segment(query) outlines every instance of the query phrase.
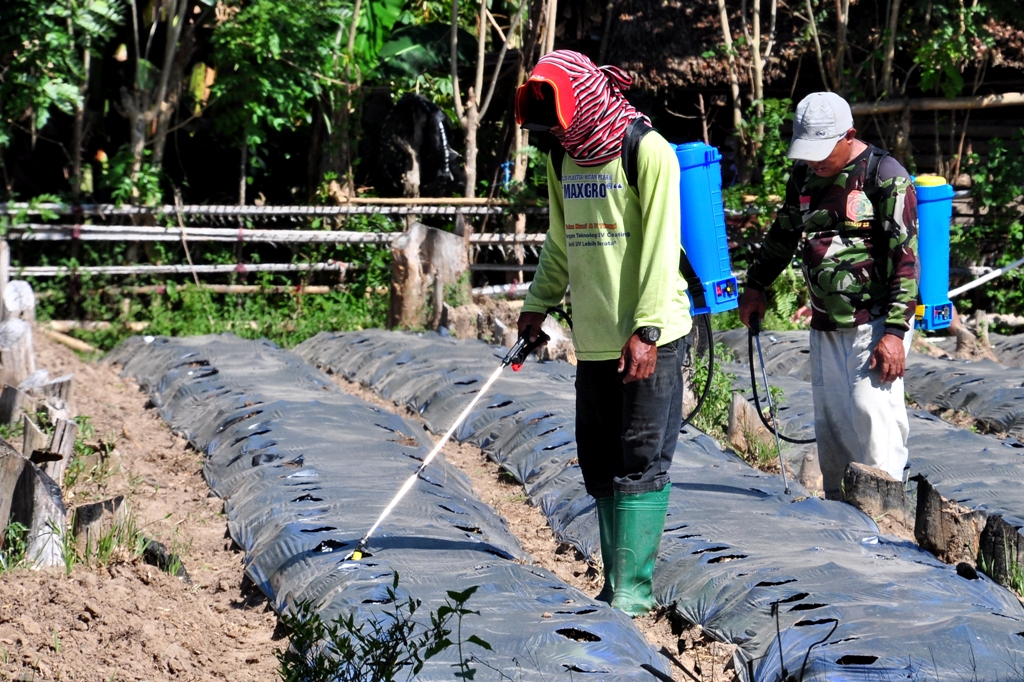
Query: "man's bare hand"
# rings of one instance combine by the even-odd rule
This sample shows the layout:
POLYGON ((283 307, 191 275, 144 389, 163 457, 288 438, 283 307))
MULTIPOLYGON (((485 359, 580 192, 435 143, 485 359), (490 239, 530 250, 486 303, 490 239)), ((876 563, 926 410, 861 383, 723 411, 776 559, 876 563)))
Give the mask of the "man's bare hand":
POLYGON ((903 340, 893 334, 884 334, 872 354, 869 369, 880 368, 880 382, 889 383, 904 376, 905 368, 905 357, 903 340))
POLYGON ((744 291, 740 298, 738 311, 741 322, 749 328, 751 314, 756 312, 759 318, 763 321, 767 306, 767 298, 765 292, 747 287, 744 291))
POLYGON ((655 344, 650 344, 643 341, 634 333, 622 348, 617 369, 619 374, 625 373, 623 384, 646 379, 655 371, 657 358, 657 348, 655 344))
POLYGON ((522 312, 519 317, 517 322, 518 334, 520 338, 529 335, 529 341, 534 342, 540 333, 542 325, 547 314, 535 312, 522 312))

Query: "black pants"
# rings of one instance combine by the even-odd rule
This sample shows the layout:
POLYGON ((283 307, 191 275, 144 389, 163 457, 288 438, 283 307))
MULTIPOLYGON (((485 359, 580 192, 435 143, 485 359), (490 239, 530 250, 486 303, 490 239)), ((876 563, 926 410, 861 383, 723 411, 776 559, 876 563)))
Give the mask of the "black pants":
POLYGON ((624 384, 617 368, 618 360, 578 362, 576 378, 576 436, 579 460, 587 492, 596 498, 611 496, 615 491, 634 494, 661 490, 669 481, 668 474, 681 426, 683 385, 681 369, 686 340, 681 338, 659 347, 655 372, 645 380, 624 384))

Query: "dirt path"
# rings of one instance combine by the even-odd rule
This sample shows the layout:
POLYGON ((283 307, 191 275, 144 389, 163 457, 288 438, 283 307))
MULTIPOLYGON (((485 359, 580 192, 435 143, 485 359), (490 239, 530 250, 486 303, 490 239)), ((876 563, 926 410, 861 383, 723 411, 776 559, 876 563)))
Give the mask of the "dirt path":
POLYGON ((275 633, 277 620, 262 594, 243 583, 242 554, 227 537, 222 501, 212 496, 201 474, 201 457, 168 429, 133 381, 121 378, 113 366, 83 363, 69 350, 40 336, 37 340, 37 367, 49 369, 51 376, 74 372, 76 413, 89 416, 97 439, 115 445, 109 466, 118 472, 75 487, 69 506, 126 494, 129 510, 146 534, 180 555, 191 580, 191 585, 121 551, 107 566, 75 566, 71 572, 18 570, 0 576, 0 679, 109 681, 210 680, 252 681, 277 679, 275 649, 287 646, 287 639, 275 633))

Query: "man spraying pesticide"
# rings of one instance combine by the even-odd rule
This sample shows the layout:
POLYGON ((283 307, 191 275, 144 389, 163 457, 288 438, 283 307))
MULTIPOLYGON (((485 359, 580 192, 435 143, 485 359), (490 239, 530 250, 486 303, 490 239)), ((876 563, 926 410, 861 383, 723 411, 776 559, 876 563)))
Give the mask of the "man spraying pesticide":
POLYGON ((616 66, 598 67, 582 54, 560 49, 542 58, 515 97, 516 121, 527 130, 550 133, 558 140, 548 166, 549 228, 536 273, 518 323, 519 333, 533 341, 549 308, 558 304, 571 286, 574 323, 573 339, 578 359, 576 381, 576 447, 585 487, 596 500, 605 583, 597 598, 631 615, 643 615, 653 608, 652 579, 671 489, 668 473, 682 420, 682 359, 691 322, 684 278, 679 274, 679 165, 671 145, 655 131, 642 136, 638 144, 634 183, 624 167, 624 138, 638 120, 649 129, 649 121, 624 98, 622 91, 632 80, 616 66))
POLYGON ((815 416, 815 431, 826 498, 841 499, 841 482, 848 463, 858 462, 879 468, 901 481, 908 456, 907 443, 909 427, 903 392, 905 361, 910 345, 918 296, 918 239, 917 193, 905 169, 885 152, 857 139, 849 103, 834 93, 812 93, 797 105, 789 157, 797 160, 787 185, 785 199, 747 276, 747 286, 740 300, 739 315, 745 326, 763 317, 767 304, 764 289, 782 272, 799 249, 811 298, 810 358, 815 416))

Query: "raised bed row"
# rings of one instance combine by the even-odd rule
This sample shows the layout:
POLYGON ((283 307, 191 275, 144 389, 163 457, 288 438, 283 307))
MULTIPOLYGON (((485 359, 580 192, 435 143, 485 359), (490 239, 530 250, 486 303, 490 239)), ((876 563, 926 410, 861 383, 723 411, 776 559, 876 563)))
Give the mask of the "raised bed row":
MULTIPOLYGON (((780 478, 755 471, 704 434, 690 430, 680 436, 671 476, 673 483, 669 513, 655 577, 656 599, 723 640, 739 644, 736 667, 742 679, 776 681, 790 674, 805 680, 878 679, 1007 679, 1024 659, 1024 607, 1008 592, 986 578, 966 579, 911 543, 881 535, 871 519, 845 504, 812 499, 795 483, 792 496, 783 495, 780 478)), ((456 436, 478 446, 522 482, 532 501, 543 510, 559 538, 592 556, 598 547, 593 501, 584 493, 573 438, 573 368, 563 363, 529 363, 519 374, 505 373, 456 436)), ((370 331, 346 334, 320 334, 295 349, 311 362, 360 382, 397 403, 419 410, 433 432, 445 431, 500 360, 503 351, 479 342, 459 342, 434 336, 370 331)))
MULTIPOLYGON (((999 438, 956 428, 925 411, 911 411, 910 433, 908 441, 910 477, 922 476, 946 499, 971 510, 983 512, 986 518, 979 542, 983 560, 991 574, 1006 580, 1015 565, 1024 567, 1024 443, 1016 436, 999 438)), ((1013 425, 1018 434, 1024 413, 1024 370, 1001 367, 990 361, 975 362, 935 359, 912 352, 908 359, 905 381, 906 392, 913 400, 966 411, 987 423, 1013 425)), ((809 382, 807 332, 762 333, 762 350, 772 383, 784 391, 782 416, 788 431, 813 435, 813 405, 809 382)), ((746 359, 746 332, 732 331, 719 335, 730 348, 746 359)), ((749 367, 736 365, 737 386, 749 385, 749 367)))
MULTIPOLYGON (((476 497, 465 475, 438 457, 375 534, 362 561, 344 560, 403 482, 418 468, 429 449, 419 430, 398 417, 341 392, 328 378, 297 356, 266 342, 245 341, 226 335, 181 339, 131 338, 108 356, 139 382, 170 426, 206 455, 204 474, 214 492, 223 498, 231 536, 245 551, 245 571, 281 614, 302 601, 312 601, 325 619, 352 614, 358 623, 395 609, 387 594, 396 570, 400 575, 399 600, 412 596, 424 602, 416 617, 424 622, 427 613, 444 603, 447 591, 479 586, 467 606, 480 614, 465 617, 462 636, 476 635, 494 646, 491 652, 468 643, 466 653, 477 656, 478 679, 489 679, 487 665, 517 680, 579 679, 582 674, 610 680, 652 680, 646 665, 663 672, 666 666, 627 617, 558 580, 552 573, 532 565, 502 519, 476 497)), ((417 680, 452 680, 458 652, 451 648, 429 662, 417 680)))

